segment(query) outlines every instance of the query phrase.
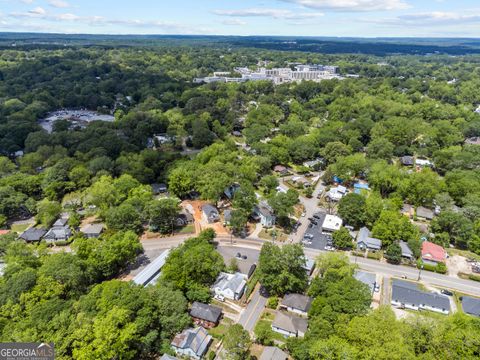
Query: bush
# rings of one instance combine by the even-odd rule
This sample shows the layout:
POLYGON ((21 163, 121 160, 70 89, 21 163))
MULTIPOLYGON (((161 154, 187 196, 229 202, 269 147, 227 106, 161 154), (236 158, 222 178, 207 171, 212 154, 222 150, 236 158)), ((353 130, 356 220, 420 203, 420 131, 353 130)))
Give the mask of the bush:
POLYGON ((419 268, 423 266, 423 270, 434 272, 442 274, 446 274, 447 272, 447 268, 445 264, 443 263, 439 263, 436 265, 434 265, 423 263, 420 259, 417 263, 417 267, 419 268))
POLYGON ((279 298, 275 296, 271 296, 273 297, 269 297, 267 303, 267 307, 271 309, 276 309, 278 306, 279 302, 279 298))
POLYGON ((479 281, 480 283, 480 275, 473 274, 469 274, 468 277, 469 279, 475 281, 479 281))
POLYGON ((367 258, 369 259, 380 260, 382 257, 382 253, 380 252, 368 252, 367 254, 367 258))

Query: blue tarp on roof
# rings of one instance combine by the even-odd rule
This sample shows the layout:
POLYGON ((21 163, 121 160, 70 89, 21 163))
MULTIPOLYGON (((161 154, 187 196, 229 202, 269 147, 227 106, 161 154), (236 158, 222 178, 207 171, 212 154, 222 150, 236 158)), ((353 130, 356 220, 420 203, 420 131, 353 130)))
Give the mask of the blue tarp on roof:
POLYGON ((358 183, 354 184, 354 192, 358 194, 360 194, 362 190, 370 190, 369 185, 367 184, 361 183, 358 183))

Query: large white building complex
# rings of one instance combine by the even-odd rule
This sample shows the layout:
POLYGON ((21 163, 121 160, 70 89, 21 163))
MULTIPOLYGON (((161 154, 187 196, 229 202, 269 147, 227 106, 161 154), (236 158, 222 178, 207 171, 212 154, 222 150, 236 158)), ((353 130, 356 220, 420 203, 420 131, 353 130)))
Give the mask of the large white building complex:
POLYGON ((239 82, 265 80, 271 81, 275 84, 279 84, 306 80, 319 82, 319 81, 331 79, 343 79, 338 73, 338 67, 313 64, 309 64, 305 65, 296 65, 293 69, 289 67, 283 68, 276 68, 268 69, 264 67, 260 67, 255 70, 251 70, 245 67, 236 67, 233 72, 242 75, 239 77, 232 77, 230 72, 215 72, 213 76, 201 78, 195 78, 193 82, 200 83, 223 82, 239 82))

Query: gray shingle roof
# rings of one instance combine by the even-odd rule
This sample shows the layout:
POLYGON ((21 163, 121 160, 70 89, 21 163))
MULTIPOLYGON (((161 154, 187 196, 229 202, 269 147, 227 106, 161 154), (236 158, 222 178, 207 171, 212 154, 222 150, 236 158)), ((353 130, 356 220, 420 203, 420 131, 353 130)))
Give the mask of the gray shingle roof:
POLYGON ((273 320, 272 326, 295 334, 299 332, 305 333, 308 327, 308 323, 306 319, 296 316, 291 315, 281 311, 277 311, 274 321, 273 320))
POLYGON ((284 360, 288 359, 288 355, 283 351, 277 347, 269 346, 267 346, 262 353, 260 360, 284 360))
POLYGON ((448 298, 449 297, 433 293, 423 291, 419 289, 417 284, 405 281, 394 279, 392 282, 392 300, 398 302, 405 304, 409 304, 417 306, 420 305, 424 305, 439 309, 450 310, 450 303, 448 298))
POLYGON ((196 327, 198 328, 185 330, 181 333, 176 335, 173 340, 171 344, 176 347, 180 349, 191 349, 198 357, 202 356, 205 352, 212 339, 206 330, 202 327, 196 327))
POLYGON ((301 295, 303 294, 288 294, 284 296, 284 297, 281 304, 283 306, 288 307, 299 310, 303 312, 308 312, 311 306, 312 300, 309 296, 301 295))
POLYGON ((373 249, 377 249, 377 250, 381 249, 382 245, 382 241, 378 239, 374 238, 373 239, 370 235, 371 233, 369 229, 365 227, 364 227, 359 230, 359 232, 357 238, 357 246, 364 245, 368 248, 373 249))
POLYGON ((204 204, 202 207, 202 212, 206 215, 210 217, 211 216, 218 216, 219 214, 217 209, 212 205, 208 204, 204 204))
POLYGON ((26 241, 40 241, 41 239, 47 232, 45 229, 33 228, 29 228, 18 237, 26 241))
POLYGON ((373 292, 376 282, 376 275, 373 273, 371 273, 363 271, 356 271, 354 275, 355 279, 365 284, 369 287, 370 291, 373 292))
POLYGON ((407 243, 403 241, 401 241, 400 240, 399 245, 402 251, 402 256, 404 257, 411 258, 413 257, 413 253, 411 249, 409 247, 407 243))
POLYGON ((426 219, 433 219, 434 215, 434 211, 430 209, 421 206, 416 209, 416 213, 417 217, 425 218, 426 219))
POLYGON ((194 302, 191 307, 190 314, 192 317, 208 321, 213 323, 217 323, 220 318, 222 313, 222 309, 218 307, 198 302, 194 302))
POLYGON ((103 232, 104 226, 103 224, 99 223, 95 223, 93 224, 88 224, 84 226, 81 230, 82 233, 92 235, 99 235, 103 232))
POLYGON ((463 296, 462 299, 462 308, 465 313, 479 317, 480 317, 480 299, 467 296, 463 296))

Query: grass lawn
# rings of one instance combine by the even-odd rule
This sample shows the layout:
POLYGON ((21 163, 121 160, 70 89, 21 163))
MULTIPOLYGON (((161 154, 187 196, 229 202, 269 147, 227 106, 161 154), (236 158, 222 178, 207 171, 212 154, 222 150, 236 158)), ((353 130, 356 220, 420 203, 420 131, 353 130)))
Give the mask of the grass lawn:
POLYGON ((189 224, 189 225, 183 227, 179 230, 175 232, 177 233, 182 234, 187 234, 194 233, 195 231, 195 225, 193 224, 189 224))
POLYGON ((441 313, 433 312, 435 311, 423 310, 419 311, 408 309, 404 309, 404 311, 420 316, 435 320, 438 320, 445 319, 445 317, 450 316, 441 313))
POLYGON ((22 233, 23 232, 28 228, 29 228, 31 224, 15 224, 11 226, 11 231, 18 233, 22 233))
POLYGON ((457 255, 462 256, 466 258, 471 258, 480 261, 480 255, 478 255, 474 253, 467 250, 463 250, 450 248, 447 250, 448 255, 453 256, 453 255, 457 255))
MULTIPOLYGON (((276 241, 280 241, 283 242, 287 240, 288 239, 288 235, 279 229, 277 227, 276 231, 277 235, 276 236, 276 241)), ((268 240, 272 240, 271 230, 272 231, 273 230, 262 229, 258 236, 263 239, 268 240)))
POLYGON ((225 318, 221 320, 220 324, 216 327, 209 330, 209 334, 213 337, 217 339, 222 339, 225 334, 230 326, 232 325, 233 321, 227 318, 225 318))

